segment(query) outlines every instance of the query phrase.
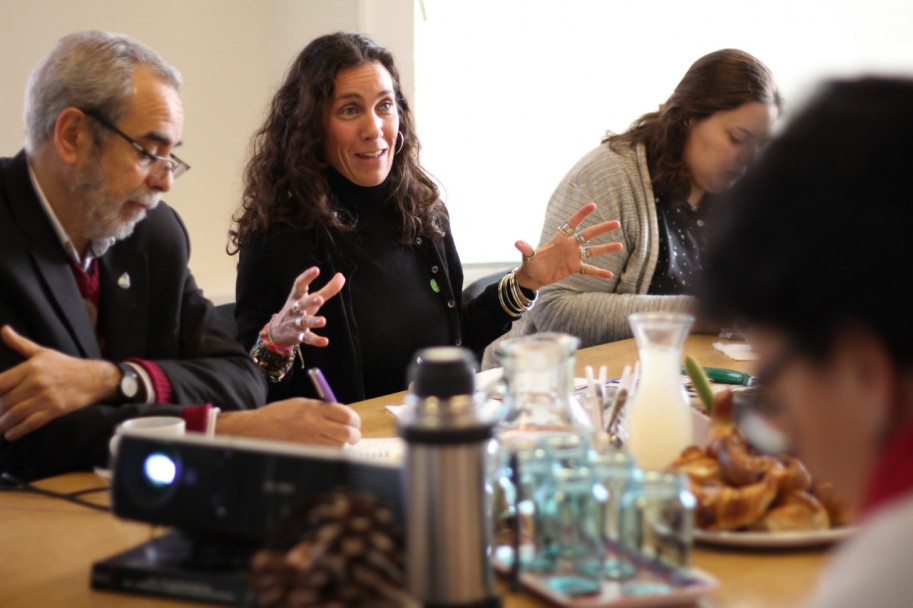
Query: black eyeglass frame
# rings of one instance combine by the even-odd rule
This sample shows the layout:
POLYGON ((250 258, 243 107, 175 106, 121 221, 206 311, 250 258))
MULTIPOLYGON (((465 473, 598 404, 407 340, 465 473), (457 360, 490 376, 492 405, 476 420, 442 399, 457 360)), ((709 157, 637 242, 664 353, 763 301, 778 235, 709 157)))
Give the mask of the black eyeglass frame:
POLYGON ((173 153, 166 157, 158 156, 153 154, 147 150, 140 144, 115 126, 96 111, 81 109, 84 114, 90 117, 103 126, 109 129, 119 135, 144 156, 147 160, 151 162, 153 167, 158 163, 165 163, 166 171, 172 173, 172 179, 176 179, 185 173, 192 167, 173 153))

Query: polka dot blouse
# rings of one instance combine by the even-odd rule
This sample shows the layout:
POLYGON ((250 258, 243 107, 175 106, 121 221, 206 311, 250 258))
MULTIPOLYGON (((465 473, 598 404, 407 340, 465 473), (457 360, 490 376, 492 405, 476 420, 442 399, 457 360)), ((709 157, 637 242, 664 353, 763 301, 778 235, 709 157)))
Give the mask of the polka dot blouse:
POLYGON ((702 269, 702 261, 706 247, 708 217, 713 204, 706 200, 695 209, 686 201, 674 203, 662 197, 657 197, 656 201, 659 241, 659 255, 648 293, 656 295, 669 295, 692 294, 696 286, 697 278, 702 269))

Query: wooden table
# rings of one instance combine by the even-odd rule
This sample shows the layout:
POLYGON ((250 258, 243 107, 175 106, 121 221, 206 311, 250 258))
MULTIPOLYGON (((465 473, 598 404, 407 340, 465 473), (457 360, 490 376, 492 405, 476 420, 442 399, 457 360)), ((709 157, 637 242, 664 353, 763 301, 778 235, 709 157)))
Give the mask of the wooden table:
MULTIPOLYGON (((91 563, 144 542, 163 531, 145 524, 122 521, 109 514, 48 497, 16 491, 2 491, 0 495, 0 605, 9 608, 41 606, 106 607, 197 606, 201 604, 90 590, 89 585, 91 563)), ((706 607, 748 608, 794 606, 809 592, 824 561, 825 551, 821 549, 765 552, 724 550, 697 546, 693 554, 695 565, 721 579, 721 588, 704 598, 698 605, 706 607)), ((579 377, 585 365, 609 365, 610 374, 617 374, 625 364, 633 363, 637 357, 636 344, 629 340, 581 350, 577 359, 579 377)), ((383 409, 387 404, 401 403, 402 393, 355 404, 361 415, 366 436, 382 437, 395 435, 395 419, 383 409)), ((685 352, 694 356, 704 365, 750 371, 750 366, 727 359, 712 349, 713 337, 693 336, 688 339, 685 352)), ((91 473, 75 473, 43 481, 35 485, 60 492, 68 492, 107 485, 104 481, 91 473)), ((525 593, 505 595, 507 606, 519 608, 548 605, 525 593)), ((107 491, 91 495, 100 503, 107 503, 107 491)), ((499 588, 505 592, 504 583, 499 581, 499 588)))

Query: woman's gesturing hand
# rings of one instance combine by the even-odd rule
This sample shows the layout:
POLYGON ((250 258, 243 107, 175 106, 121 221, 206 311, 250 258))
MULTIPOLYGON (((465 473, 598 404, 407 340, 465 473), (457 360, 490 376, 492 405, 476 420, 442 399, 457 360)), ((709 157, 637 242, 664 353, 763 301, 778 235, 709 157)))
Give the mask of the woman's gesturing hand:
POLYGON ((523 263, 517 271, 515 277, 520 286, 528 289, 535 290, 576 273, 609 279, 615 276, 611 272, 586 263, 589 258, 619 251, 624 247, 619 242, 596 245, 586 245, 592 239, 620 228, 619 221, 606 221, 578 231, 578 228, 585 218, 596 209, 596 203, 589 203, 572 215, 565 224, 558 228, 555 235, 543 246, 537 250, 524 241, 518 241, 514 244, 523 256, 523 263))
POLYGON ((327 338, 316 334, 310 330, 325 326, 327 320, 322 316, 317 316, 318 309, 328 300, 340 292, 346 280, 341 273, 337 273, 320 289, 312 293, 309 292, 309 286, 319 275, 319 269, 311 266, 295 279, 290 293, 283 307, 270 323, 269 332, 271 341, 282 346, 289 346, 300 344, 323 347, 329 343, 327 338))

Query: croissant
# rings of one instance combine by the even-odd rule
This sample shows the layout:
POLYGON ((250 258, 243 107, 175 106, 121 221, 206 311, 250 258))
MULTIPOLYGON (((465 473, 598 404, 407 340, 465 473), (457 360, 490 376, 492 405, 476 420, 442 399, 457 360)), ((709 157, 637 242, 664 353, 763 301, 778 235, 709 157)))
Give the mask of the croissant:
POLYGON ((695 514, 695 522, 698 527, 709 530, 731 530, 744 527, 754 522, 764 514, 777 495, 777 483, 772 476, 765 476, 760 482, 737 488, 724 485, 708 486, 696 486, 692 484, 691 488, 697 499, 698 505, 695 514))
POLYGON ((733 434, 744 439, 741 433, 737 428, 735 424, 733 405, 733 396, 731 391, 725 390, 719 392, 714 395, 714 402, 708 431, 706 444, 709 446, 719 439, 733 434))
POLYGON ((826 510, 816 498, 806 491, 795 491, 787 494, 776 502, 767 513, 749 527, 753 530, 773 532, 823 530, 830 528, 830 521, 826 510))
POLYGON ((739 432, 718 436, 707 448, 707 452, 718 460, 723 478, 733 486, 740 487, 758 482, 764 476, 781 466, 774 458, 762 455, 754 455, 750 452, 747 444, 739 432))
POLYGON ((810 474, 803 463, 797 458, 787 455, 782 455, 778 458, 780 466, 771 471, 778 483, 780 497, 784 497, 792 493, 806 491, 810 489, 812 484, 812 479, 810 474))
POLYGON ((812 494, 816 497, 823 506, 827 512, 832 526, 837 527, 849 525, 852 521, 854 516, 854 511, 837 495, 832 483, 828 482, 818 482, 813 485, 811 489, 812 494))
POLYGON ((735 425, 733 410, 733 397, 731 391, 722 391, 715 396, 714 408, 708 433, 707 452, 710 456, 718 460, 723 478, 727 483, 739 487, 756 483, 769 472, 779 466, 776 459, 768 456, 752 454, 744 436, 735 425))
POLYGON ((688 475, 691 482, 696 485, 707 485, 718 484, 722 482, 721 472, 719 464, 715 459, 709 456, 700 448, 692 445, 685 449, 679 457, 671 464, 672 468, 688 475))
POLYGON ((697 500, 695 523, 699 528, 710 530, 731 530, 743 528, 774 532, 797 530, 821 530, 833 525, 846 525, 852 517, 850 510, 835 496, 831 484, 812 484, 811 475, 799 459, 786 455, 775 457, 755 453, 735 424, 732 392, 722 391, 716 394, 708 432, 706 451, 694 445, 686 448, 674 462, 671 468, 688 475, 690 488, 697 500))

